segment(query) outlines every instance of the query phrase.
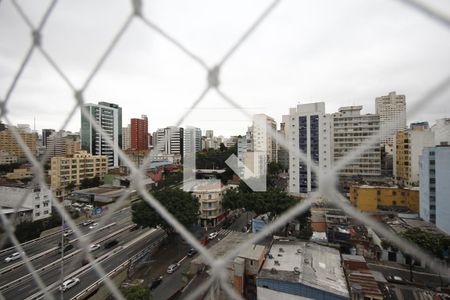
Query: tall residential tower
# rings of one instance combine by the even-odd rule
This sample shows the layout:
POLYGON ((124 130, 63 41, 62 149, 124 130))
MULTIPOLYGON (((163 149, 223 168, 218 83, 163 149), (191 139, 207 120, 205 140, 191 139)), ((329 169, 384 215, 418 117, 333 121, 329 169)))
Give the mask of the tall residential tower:
POLYGON ((95 120, 104 132, 97 132, 92 121, 81 113, 81 145, 82 149, 87 151, 93 155, 104 155, 108 157, 108 168, 119 167, 119 157, 118 153, 115 149, 121 148, 122 144, 122 108, 116 104, 105 102, 100 102, 97 104, 85 104, 84 106, 93 121, 95 120), (105 139, 105 134, 113 141, 114 148, 109 145, 105 139))

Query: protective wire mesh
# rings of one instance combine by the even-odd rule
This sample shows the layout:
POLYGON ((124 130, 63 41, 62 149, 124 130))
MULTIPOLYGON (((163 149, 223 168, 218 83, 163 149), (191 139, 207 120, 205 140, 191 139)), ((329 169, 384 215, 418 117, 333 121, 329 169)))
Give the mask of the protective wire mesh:
MULTIPOLYGON (((292 147, 286 139, 270 128, 268 134, 292 155, 310 166, 319 179, 319 190, 285 213, 241 245, 220 258, 213 257, 203 245, 185 228, 144 188, 144 168, 151 160, 153 154, 147 156, 141 166, 137 167, 122 150, 118 148, 100 126, 84 108, 84 94, 132 22, 142 21, 148 28, 158 34, 203 68, 207 79, 206 85, 198 97, 174 125, 179 126, 204 99, 207 94, 214 91, 226 102, 241 112, 250 120, 252 116, 235 100, 220 88, 220 70, 250 37, 281 2, 280 0, 273 1, 231 47, 217 64, 210 67, 198 56, 143 14, 141 0, 131 0, 131 11, 79 89, 72 82, 63 70, 42 45, 42 31, 48 19, 56 10, 57 0, 52 0, 36 28, 17 1, 10 0, 22 19, 31 31, 32 42, 0 104, 0 117, 5 120, 17 142, 23 150, 29 162, 33 165, 34 183, 40 185, 41 189, 49 189, 44 180, 44 167, 48 157, 48 150, 40 161, 36 159, 13 125, 13 121, 8 117, 8 106, 18 83, 33 54, 38 51, 73 93, 75 103, 69 114, 59 129, 64 130, 77 110, 81 109, 83 116, 89 119, 97 131, 102 133, 107 144, 117 151, 121 160, 131 171, 132 185, 144 200, 150 204, 187 242, 198 250, 205 259, 211 270, 211 277, 186 298, 193 299, 203 294, 211 287, 219 287, 233 299, 242 299, 227 282, 225 266, 244 248, 260 240, 274 230, 281 227, 294 217, 306 211, 314 203, 319 200, 325 200, 340 208, 350 216, 370 227, 404 252, 418 258, 428 266, 442 274, 449 274, 447 269, 421 249, 391 232, 383 225, 367 217, 349 204, 336 189, 335 179, 338 171, 357 158, 364 152, 383 138, 381 131, 371 136, 355 150, 339 161, 331 171, 322 170, 300 150, 292 147)), ((84 252, 91 262, 99 277, 103 278, 112 295, 117 299, 123 299, 121 293, 105 272, 101 265, 96 263, 89 250, 90 236, 83 235, 60 203, 52 197, 52 205, 66 221, 68 226, 73 230, 84 252)), ((410 116, 416 114, 424 105, 428 105, 450 86, 450 75, 431 90, 409 111, 410 116)), ((445 25, 450 28, 450 19, 421 1, 401 0, 405 3, 445 25)), ((51 292, 55 285, 46 286, 27 255, 24 255, 24 264, 46 298, 53 299, 51 292)), ((7 235, 19 252, 23 250, 14 233, 14 217, 9 220, 2 212, 0 216, 7 235)), ((100 221, 98 229, 107 224, 113 214, 114 209, 110 209, 100 221)), ((124 194, 115 204, 119 208, 128 195, 124 194)), ((17 211, 26 199, 25 195, 13 210, 17 211)), ((395 129, 397 120, 386 126, 395 129)), ((6 243, 4 238, 0 244, 6 243)), ((4 298, 0 291, 0 299, 4 298)))

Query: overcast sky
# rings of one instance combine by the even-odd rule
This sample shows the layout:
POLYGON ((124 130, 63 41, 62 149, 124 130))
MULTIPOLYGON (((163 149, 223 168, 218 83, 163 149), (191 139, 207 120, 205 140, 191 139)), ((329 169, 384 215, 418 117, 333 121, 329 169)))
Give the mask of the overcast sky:
MULTIPOLYGON (((227 62, 221 71, 221 88, 232 98, 253 113, 265 113, 280 121, 282 115, 299 103, 325 101, 327 112, 332 113, 342 106, 363 105, 365 113, 374 113, 374 98, 395 91, 406 96, 408 107, 412 107, 424 94, 450 74, 450 28, 446 27, 411 7, 395 0, 385 1, 306 1, 283 1, 227 62)), ((150 131, 174 124, 206 86, 206 72, 195 62, 157 33, 135 19, 87 90, 85 96, 87 102, 107 101, 119 104, 123 109, 123 127, 128 124, 130 118, 148 114, 150 131)), ((60 0, 56 6, 43 32, 43 46, 77 87, 81 86, 114 35, 122 25, 130 11, 130 1, 60 0)), ((165 1, 144 1, 144 11, 146 16, 211 66, 217 62, 272 1, 211 1, 165 1)), ((48 64, 39 52, 35 51, 9 102, 9 117, 16 123, 32 123, 35 116, 37 129, 60 127, 74 104, 72 92, 48 64)), ((0 97, 3 98, 30 44, 30 32, 9 0, 0 2, 0 97)), ((244 134, 250 121, 211 91, 196 111, 192 112, 184 124, 214 130, 216 135, 244 134)), ((427 120, 433 123, 435 119, 450 116, 450 89, 442 96, 428 104, 415 115, 408 114, 408 122, 427 120)), ((49 1, 18 1, 36 25, 49 1)), ((69 123, 67 130, 80 131, 80 116, 78 112, 69 123)), ((442 6, 444 1, 431 1, 445 14, 450 15, 450 6, 442 6)))

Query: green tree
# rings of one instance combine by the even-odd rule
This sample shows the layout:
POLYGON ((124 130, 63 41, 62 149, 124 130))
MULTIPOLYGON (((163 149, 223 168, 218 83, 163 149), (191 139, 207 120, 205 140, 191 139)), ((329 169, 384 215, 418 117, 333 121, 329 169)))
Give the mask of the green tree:
POLYGON ((127 288, 122 288, 121 291, 126 300, 151 300, 152 298, 149 289, 148 289, 141 285, 136 285, 138 286, 134 286, 127 288))
POLYGON ((96 177, 90 178, 84 178, 80 183, 81 188, 83 189, 100 186, 102 183, 99 177, 97 175, 96 177))
POLYGON ((447 250, 450 246, 450 237, 443 234, 432 234, 419 228, 410 228, 400 233, 401 236, 409 240, 425 250, 440 258, 443 258, 443 251, 447 250))
MULTIPOLYGON (((197 199, 189 193, 183 191, 179 189, 163 189, 152 193, 155 198, 183 225, 187 228, 190 228, 193 224, 197 222, 199 213, 199 203, 197 199)), ((134 223, 144 227, 155 227, 159 225, 169 233, 173 232, 172 226, 153 209, 147 202, 141 200, 132 204, 132 219, 134 223)))

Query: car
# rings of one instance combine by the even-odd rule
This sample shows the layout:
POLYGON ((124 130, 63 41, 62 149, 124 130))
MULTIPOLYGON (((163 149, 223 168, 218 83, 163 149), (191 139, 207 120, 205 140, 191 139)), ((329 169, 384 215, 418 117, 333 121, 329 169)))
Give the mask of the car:
POLYGON ((176 271, 177 268, 178 270, 179 264, 171 264, 167 269, 167 273, 170 274, 171 274, 176 271))
POLYGON ((21 253, 17 252, 14 252, 14 253, 7 257, 6 257, 4 261, 7 263, 8 263, 15 260, 19 259, 21 257, 21 253))
POLYGON ((65 254, 68 250, 69 251, 75 247, 71 244, 67 244, 66 246, 65 244, 63 251, 60 247, 59 252, 59 253, 64 252, 65 254))
POLYGON ((141 225, 140 227, 138 224, 135 224, 134 226, 130 228, 130 231, 134 231, 140 229, 141 225))
POLYGON ((89 229, 93 229, 99 224, 95 222, 93 223, 89 226, 89 229))
POLYGON ((93 206, 91 205, 85 205, 85 208, 89 210, 92 210, 93 208, 93 206))
POLYGON ((82 223, 83 224, 81 225, 85 227, 90 225, 94 223, 94 221, 92 220, 86 220, 86 221, 82 223))
POLYGON ((76 277, 69 279, 63 282, 62 284, 59 288, 59 290, 64 292, 69 289, 76 285, 76 284, 80 283, 80 279, 76 277))
POLYGON ((195 256, 193 255, 197 254, 198 251, 194 248, 190 248, 187 253, 187 256, 190 257, 195 256))
POLYGON ((92 252, 100 248, 101 247, 100 244, 91 244, 89 249, 90 251, 91 252, 92 252))
POLYGON ((389 275, 386 277, 387 281, 391 282, 402 283, 407 283, 407 280, 402 277, 394 275, 389 275))
POLYGON ((208 237, 209 240, 212 240, 216 238, 218 234, 217 232, 213 232, 209 234, 208 237))
POLYGON ((108 249, 111 248, 119 243, 117 240, 112 240, 104 244, 104 249, 108 249))
POLYGON ((65 230, 63 236, 66 237, 67 237, 73 234, 74 233, 73 230, 69 229, 70 230, 65 230))
POLYGON ((156 288, 158 286, 159 286, 162 281, 163 277, 164 276, 159 276, 159 277, 153 280, 148 286, 149 289, 152 290, 156 288))

